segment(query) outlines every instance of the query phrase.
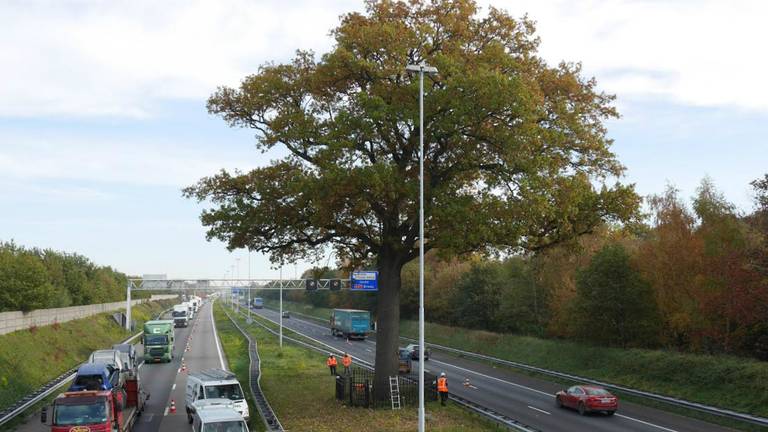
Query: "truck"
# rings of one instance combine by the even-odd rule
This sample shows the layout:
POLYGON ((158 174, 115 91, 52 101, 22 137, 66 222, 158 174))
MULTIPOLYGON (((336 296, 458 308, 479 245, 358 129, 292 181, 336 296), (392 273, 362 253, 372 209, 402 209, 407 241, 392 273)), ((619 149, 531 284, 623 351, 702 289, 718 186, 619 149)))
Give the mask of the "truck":
POLYGON ((264 307, 264 303, 263 298, 257 297, 252 299, 252 305, 254 309, 261 309, 264 307))
POLYGON ((246 420, 249 418, 249 409, 241 386, 234 373, 221 369, 212 368, 203 371, 190 373, 187 379, 185 394, 185 407, 189 423, 192 423, 197 409, 195 404, 202 400, 217 399, 225 399, 231 403, 236 411, 246 420))
MULTIPOLYGON (((141 390, 137 375, 127 380, 122 388, 118 388, 72 391, 68 391, 60 395, 52 402, 50 419, 48 415, 49 407, 43 407, 41 414, 41 422, 51 427, 49 432, 96 431, 126 432, 131 430, 138 417, 144 409, 145 402, 150 396, 141 390)), ((99 364, 89 364, 94 366, 99 364)))
POLYGON ((72 392, 90 390, 111 390, 118 387, 122 384, 120 380, 120 371, 112 366, 102 363, 85 363, 78 368, 76 375, 67 391, 72 392))
POLYGON ((148 363, 158 361, 170 362, 173 358, 174 338, 174 320, 154 320, 145 322, 144 327, 143 343, 144 347, 144 361, 148 363))
POLYGON ((194 318, 195 314, 195 309, 191 301, 188 301, 183 303, 187 308, 188 320, 190 320, 190 321, 194 318))
POLYGON ((182 304, 174 305, 172 312, 172 316, 174 323, 175 327, 188 327, 188 310, 186 305, 182 304))
POLYGON ((368 311, 349 309, 334 309, 331 314, 330 319, 330 324, 331 334, 334 336, 340 335, 349 339, 359 338, 364 340, 367 336, 371 329, 371 325, 370 312, 368 311))
POLYGON ((192 420, 192 431, 197 432, 219 431, 236 432, 248 432, 247 423, 229 400, 223 399, 198 400, 194 405, 195 410, 192 420))

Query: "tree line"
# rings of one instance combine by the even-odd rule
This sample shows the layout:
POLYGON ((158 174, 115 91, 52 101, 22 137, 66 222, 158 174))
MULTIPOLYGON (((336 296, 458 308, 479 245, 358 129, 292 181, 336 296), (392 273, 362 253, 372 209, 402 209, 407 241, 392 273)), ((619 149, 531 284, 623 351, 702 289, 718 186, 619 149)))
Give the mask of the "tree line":
POLYGON ((36 309, 53 308, 120 301, 125 299, 127 276, 107 266, 98 266, 82 255, 55 251, 50 249, 26 248, 12 242, 0 242, 0 311, 28 311, 36 309))
MULTIPOLYGON (((602 226, 573 242, 536 252, 495 258, 477 254, 445 260, 436 250, 426 256, 425 309, 429 321, 466 328, 577 340, 607 346, 661 348, 692 352, 746 355, 768 360, 768 178, 753 181, 755 210, 746 214, 738 211, 706 177, 689 203, 671 185, 664 193, 646 198, 647 213, 643 223, 602 226)), ((376 297, 370 294, 320 292, 314 293, 290 292, 286 298, 325 307, 353 307, 375 310, 376 297)), ((402 273, 401 317, 415 320, 418 315, 418 263, 414 261, 405 266, 402 273)), ((312 269, 305 277, 340 277, 343 273, 326 269, 312 269)))

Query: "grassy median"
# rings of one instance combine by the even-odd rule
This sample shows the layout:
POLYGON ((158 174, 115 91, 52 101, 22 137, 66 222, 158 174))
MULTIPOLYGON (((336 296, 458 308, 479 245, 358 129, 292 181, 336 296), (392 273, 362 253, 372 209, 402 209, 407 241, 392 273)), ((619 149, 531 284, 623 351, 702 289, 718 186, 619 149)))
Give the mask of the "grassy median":
MULTIPOLYGON (((238 323, 256 338, 262 363, 262 389, 286 430, 309 430, 323 432, 346 430, 389 431, 414 431, 417 427, 417 412, 415 408, 405 408, 399 411, 346 408, 334 398, 334 382, 325 365, 325 355, 286 343, 281 350, 275 336, 255 325, 247 326, 243 317, 238 317, 238 323)), ((427 406, 428 416, 428 430, 444 432, 504 430, 495 425, 454 405, 442 408, 436 403, 431 403, 427 406)), ((220 333, 224 327, 223 321, 228 319, 219 303, 214 311, 220 333)), ((232 361, 228 351, 228 359, 232 361)))
MULTIPOLYGON (((108 312, 90 317, 42 327, 35 327, 6 334, 0 336, 0 410, 11 405, 24 396, 36 390, 44 384, 86 360, 93 350, 108 348, 129 336, 129 332, 119 326, 108 312)), ((174 304, 172 300, 137 305, 132 308, 132 318, 140 329, 145 320, 151 319, 156 314, 174 304)))

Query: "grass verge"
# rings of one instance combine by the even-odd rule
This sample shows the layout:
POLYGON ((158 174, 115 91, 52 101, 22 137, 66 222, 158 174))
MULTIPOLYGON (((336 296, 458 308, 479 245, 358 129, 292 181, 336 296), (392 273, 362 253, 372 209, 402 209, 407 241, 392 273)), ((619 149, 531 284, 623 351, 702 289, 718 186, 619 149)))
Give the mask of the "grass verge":
POLYGON ((256 408, 249 388, 248 387, 250 381, 249 377, 250 363, 248 345, 248 341, 234 325, 224 312, 219 302, 214 302, 214 318, 216 322, 216 329, 229 366, 230 370, 235 373, 243 388, 249 408, 250 417, 248 422, 250 431, 262 431, 266 430, 263 421, 256 408))
MULTIPOLYGON (((131 335, 116 323, 109 312, 89 317, 64 323, 17 331, 0 336, 0 410, 5 409, 24 396, 38 389, 44 384, 87 359, 92 351, 109 347, 131 335)), ((174 301, 160 301, 134 306, 132 310, 132 317, 140 328, 145 320, 151 319, 154 315, 170 306, 174 301)))
MULTIPOLYGON (((309 430, 321 432, 347 430, 386 431, 414 431, 417 427, 417 412, 415 408, 405 408, 399 411, 346 408, 335 399, 333 379, 326 368, 324 355, 311 350, 286 344, 280 349, 275 336, 255 325, 247 326, 243 317, 237 317, 238 323, 256 338, 262 363, 262 388, 269 402, 286 430, 309 430)), ((444 432, 504 430, 498 426, 464 410, 455 405, 440 408, 439 403, 427 404, 427 412, 440 414, 428 416, 428 430, 444 432)), ((217 305, 215 312, 217 325, 227 319, 222 305, 217 305)))
MULTIPOLYGON (((428 322, 424 325, 428 342, 567 373, 578 375, 629 387, 760 416, 768 417, 768 362, 733 356, 689 354, 658 350, 608 348, 567 341, 497 333, 447 326, 428 322)), ((676 408, 641 398, 624 397, 635 402, 733 426, 740 424, 689 410, 676 408)), ((318 308, 302 303, 284 302, 284 309, 325 320, 329 315, 330 309, 318 308)), ((402 337, 418 338, 418 321, 402 320, 400 328, 402 337)), ((277 302, 269 301, 266 306, 274 307, 277 302)), ((740 427, 745 430, 765 430, 748 427, 740 427)), ((536 374, 550 381, 560 381, 536 374)))

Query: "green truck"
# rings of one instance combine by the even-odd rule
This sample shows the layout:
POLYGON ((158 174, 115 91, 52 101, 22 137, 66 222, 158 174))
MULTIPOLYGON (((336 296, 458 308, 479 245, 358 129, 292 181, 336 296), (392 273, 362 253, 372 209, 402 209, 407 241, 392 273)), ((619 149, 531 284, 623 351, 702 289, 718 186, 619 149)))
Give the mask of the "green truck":
POLYGON ((144 362, 170 362, 173 358, 174 336, 174 320, 155 320, 153 321, 147 321, 144 325, 143 346, 144 344, 144 362))
POLYGON ((348 339, 356 338, 365 339, 368 333, 371 332, 371 325, 370 312, 362 310, 344 309, 334 309, 331 314, 330 321, 330 327, 332 335, 340 335, 348 339))

